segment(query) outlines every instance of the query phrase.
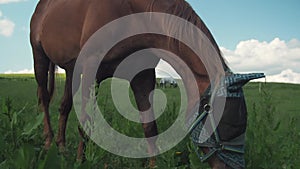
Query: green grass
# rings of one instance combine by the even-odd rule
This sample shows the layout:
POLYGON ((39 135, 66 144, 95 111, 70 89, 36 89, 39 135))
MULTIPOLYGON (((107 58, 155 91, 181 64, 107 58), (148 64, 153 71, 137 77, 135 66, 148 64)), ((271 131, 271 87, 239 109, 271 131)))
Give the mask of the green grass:
MULTIPOLYGON (((282 132, 286 132, 287 126, 288 128, 290 118, 294 117, 298 119, 300 119, 300 107, 298 106, 300 99, 300 85, 294 84, 272 83, 263 84, 263 85, 259 83, 248 83, 244 88, 244 90, 248 107, 248 109, 251 114, 251 111, 253 104, 258 104, 262 102, 265 98, 263 94, 259 92, 259 86, 265 90, 270 95, 271 99, 269 104, 273 106, 275 110, 274 117, 275 120, 279 120, 283 123, 280 127, 281 130, 282 128, 282 132)), ((300 129, 300 123, 298 123, 296 128, 300 129)), ((264 112, 258 112, 262 114, 260 115, 265 115, 264 112)))
MULTIPOLYGON (((36 87, 37 86, 33 75, 0 75, 0 168, 62 168, 115 168, 119 169, 132 168, 141 168, 145 164, 147 159, 133 159, 116 156, 100 148, 91 142, 88 143, 86 149, 87 161, 82 164, 75 162, 77 145, 80 139, 77 130, 78 122, 74 110, 71 111, 67 129, 67 151, 62 156, 58 151, 55 143, 47 153, 43 149, 42 122, 43 115, 37 106, 36 87)), ((285 168, 289 169, 296 168, 300 168, 299 159, 300 141, 300 113, 299 103, 300 97, 300 85, 272 83, 249 83, 244 88, 248 110, 248 122, 246 148, 246 156, 247 168, 285 168)), ((140 124, 128 121, 117 112, 113 104, 110 93, 110 80, 106 80, 100 87, 100 97, 98 97, 98 103, 101 109, 104 113, 105 118, 116 130, 127 135, 135 137, 143 137, 143 131, 140 124)), ((201 164, 190 148, 190 142, 188 136, 174 148, 162 154, 157 157, 157 164, 158 168, 177 168, 181 169, 188 168, 208 168, 208 164, 201 164), (182 152, 182 155, 176 155, 176 152, 182 152)), ((180 101, 178 89, 171 88, 163 89, 168 99, 168 103, 165 111, 157 120, 160 132, 165 131, 173 122, 176 119, 180 101)), ((55 95, 50 108, 52 126, 55 133, 57 132, 58 110, 64 87, 64 75, 57 75, 55 95)), ((131 93, 131 101, 134 105, 134 100, 131 93)))

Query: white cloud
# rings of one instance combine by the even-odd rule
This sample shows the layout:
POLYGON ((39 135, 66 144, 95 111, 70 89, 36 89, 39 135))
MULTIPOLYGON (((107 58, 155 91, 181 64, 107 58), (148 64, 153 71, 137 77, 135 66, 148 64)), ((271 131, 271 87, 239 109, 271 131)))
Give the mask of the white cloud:
POLYGON ((0 35, 2 35, 8 37, 12 35, 14 30, 15 24, 11 21, 7 19, 0 19, 0 35))
POLYGON ((165 61, 161 59, 157 66, 155 70, 156 72, 156 77, 160 78, 167 77, 173 77, 175 79, 179 79, 180 77, 170 64, 169 64, 165 61))
MULTIPOLYGON (((256 72, 262 72, 266 74, 266 78, 267 82, 299 83, 300 83, 300 41, 296 39, 293 39, 288 42, 276 38, 270 42, 261 42, 257 40, 251 39, 253 40, 242 41, 237 45, 235 50, 229 50, 225 48, 221 47, 222 52, 227 60, 230 67, 233 71, 237 73, 256 72)), ((179 76, 173 68, 167 63, 161 60, 158 65, 156 71, 157 77, 170 77, 178 78, 179 76)), ((265 81, 265 79, 259 79, 259 81, 265 81)))
POLYGON ((1 11, 0 12, 0 35, 8 37, 12 35, 15 27, 15 23, 10 20, 6 18, 3 18, 3 15, 1 11))
POLYGON ((34 72, 34 70, 32 69, 23 69, 25 70, 15 71, 9 70, 3 73, 6 74, 33 74, 34 72))
POLYGON ((57 73, 65 73, 65 70, 59 67, 57 69, 57 73))
POLYGON ((292 83, 300 83, 300 73, 293 72, 291 69, 287 69, 287 70, 282 71, 280 74, 271 76, 267 76, 267 79, 266 80, 270 82, 275 82, 292 83))
POLYGON ((225 48, 221 47, 221 49, 225 57, 228 61, 230 67, 236 72, 263 72, 269 75, 279 74, 281 71, 285 70, 290 69, 296 72, 300 72, 300 43, 298 40, 294 39, 288 42, 283 41, 278 38, 276 38, 270 42, 261 42, 257 40, 253 40, 242 41, 237 45, 235 50, 229 50, 225 48))
POLYGON ((253 81, 260 82, 265 82, 263 81, 270 82, 287 83, 289 83, 300 84, 300 73, 293 72, 291 69, 285 69, 287 70, 283 70, 281 73, 274 75, 267 76, 265 79, 258 79, 253 81))
POLYGON ((300 41, 296 39, 293 39, 288 42, 276 38, 270 42, 265 41, 261 42, 257 40, 251 39, 253 40, 242 41, 238 44, 234 50, 229 50, 223 47, 221 49, 225 57, 228 61, 229 66, 231 67, 234 72, 264 72, 267 76, 267 81, 270 82, 300 83, 300 41))
POLYGON ((0 4, 5 4, 12 3, 26 1, 24 0, 0 0, 0 4))
MULTIPOLYGON (((33 74, 34 73, 34 69, 32 68, 30 69, 25 69, 17 71, 15 71, 9 70, 4 72, 4 74, 33 74)), ((61 67, 58 67, 56 72, 59 73, 65 73, 65 70, 60 68, 61 67)))
POLYGON ((287 46, 290 48, 299 48, 300 46, 300 41, 296 39, 293 39, 291 40, 287 43, 287 46))

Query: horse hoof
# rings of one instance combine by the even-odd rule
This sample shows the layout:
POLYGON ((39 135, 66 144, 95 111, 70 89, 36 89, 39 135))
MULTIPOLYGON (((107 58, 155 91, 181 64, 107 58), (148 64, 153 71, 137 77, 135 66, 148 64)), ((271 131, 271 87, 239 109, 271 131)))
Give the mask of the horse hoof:
POLYGON ((77 152, 77 156, 76 161, 82 163, 85 161, 85 157, 84 150, 85 145, 84 142, 81 141, 78 146, 77 152))
POLYGON ((153 169, 154 168, 158 168, 156 164, 156 160, 155 157, 151 157, 149 161, 149 168, 153 169))
POLYGON ((45 142, 44 148, 45 150, 49 150, 51 146, 52 142, 52 141, 47 139, 45 142))
POLYGON ((58 148, 59 148, 59 152, 63 154, 66 152, 66 147, 63 145, 59 145, 58 148))
POLYGON ((76 163, 82 164, 83 162, 84 161, 80 158, 76 158, 76 163))

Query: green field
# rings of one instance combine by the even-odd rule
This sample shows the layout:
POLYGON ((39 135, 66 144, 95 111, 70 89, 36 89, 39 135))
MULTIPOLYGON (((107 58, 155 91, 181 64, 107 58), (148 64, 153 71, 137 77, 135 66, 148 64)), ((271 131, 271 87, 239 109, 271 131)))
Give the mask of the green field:
MULTIPOLYGON (((147 163, 147 159, 132 159, 117 156, 103 150, 92 142, 88 142, 86 149, 86 162, 82 164, 76 161, 76 155, 77 145, 80 139, 77 130, 78 123, 74 109, 70 114, 67 129, 67 151, 61 155, 54 143, 48 152, 43 150, 42 119, 43 115, 37 105, 36 87, 36 83, 33 75, 0 75, 0 169, 5 168, 18 168, 22 169, 37 168, 97 168, 120 169, 144 168, 147 163)), ((279 168, 288 169, 296 169, 300 168, 300 105, 300 85, 290 84, 266 83, 248 83, 244 88, 248 109, 248 123, 246 143, 246 158, 247 168, 260 169, 258 168, 275 169, 279 168)), ((143 136, 143 131, 141 125, 127 120, 120 115, 115 109, 109 92, 110 80, 106 80, 100 87, 100 94, 98 98, 98 103, 106 119, 113 128, 120 132, 133 137, 139 137, 143 136)), ((187 137, 175 147, 167 152, 157 156, 157 168, 173 168, 184 169, 209 168, 207 164, 200 163, 192 149, 189 138, 187 137)), ((166 130, 174 121, 178 115, 179 105, 179 92, 178 88, 169 88, 163 89, 168 99, 168 103, 165 111, 157 120, 160 133, 166 130)), ((52 126, 55 133, 57 132, 58 110, 64 86, 64 75, 57 75, 55 95, 50 108, 52 126)))

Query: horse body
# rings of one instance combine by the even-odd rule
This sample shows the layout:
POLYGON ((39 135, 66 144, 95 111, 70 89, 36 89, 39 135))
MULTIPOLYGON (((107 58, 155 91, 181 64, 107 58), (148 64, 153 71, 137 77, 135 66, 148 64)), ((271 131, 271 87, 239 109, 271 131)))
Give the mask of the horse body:
POLYGON ((91 1, 87 2, 78 0, 74 1, 48 1, 44 0, 40 1, 32 18, 31 25, 31 36, 33 40, 33 43, 40 43, 45 53, 52 62, 59 66, 63 67, 70 62, 78 57, 80 50, 89 37, 98 29, 100 28, 108 22, 121 16, 114 12, 115 17, 108 15, 112 18, 107 18, 106 10, 102 9, 101 8, 109 7, 113 1, 110 2, 100 1, 106 3, 105 7, 101 4, 95 5, 95 1, 91 1), (67 35, 69 36, 62 36, 67 35))
MULTIPOLYGON (((202 21, 185 1, 181 0, 155 0, 151 1, 141 0, 91 0, 87 1, 77 0, 66 0, 62 1, 40 0, 31 21, 31 32, 30 37, 33 50, 35 75, 38 85, 38 93, 39 101, 45 113, 44 124, 44 133, 46 137, 45 147, 49 147, 53 137, 53 133, 50 122, 49 113, 49 104, 52 94, 46 88, 53 88, 53 65, 57 65, 66 70, 66 79, 65 90, 60 109, 59 127, 56 142, 62 149, 65 145, 65 136, 66 124, 72 105, 72 80, 73 72, 76 60, 81 50, 89 38, 100 28, 112 21, 126 15, 142 12, 160 12, 172 14, 188 20, 204 32, 215 48, 218 53, 223 64, 222 70, 228 68, 220 53, 218 46, 212 36, 210 32, 202 21)), ((199 90, 195 93, 187 84, 187 91, 191 96, 189 104, 191 108, 199 99, 196 95, 202 94, 206 89, 210 82, 205 67, 201 61, 187 46, 183 45, 176 41, 170 41, 168 38, 157 35, 144 35, 141 42, 141 37, 137 36, 125 42, 114 47, 105 57, 98 70, 96 79, 98 83, 105 79, 113 76, 114 71, 120 62, 130 54, 141 49, 155 47, 172 51, 182 59, 191 69, 193 74, 197 81, 197 86, 199 90)), ((130 82, 137 102, 138 109, 142 111, 148 110, 151 105, 148 100, 149 95, 155 86, 155 72, 153 68, 140 73, 130 82)), ((146 137, 151 137, 157 135, 157 129, 155 121, 143 124, 146 137)), ((155 140, 149 143, 149 152, 155 151, 155 140)), ((83 144, 81 141, 78 151, 78 158, 82 158, 83 144)), ((211 166, 221 163, 217 158, 211 158, 210 162, 211 166)), ((186 72, 178 72, 182 76, 184 81, 189 81, 190 76, 184 76, 186 72)), ((157 64, 159 60, 156 56, 150 55, 154 60, 153 64, 157 64)), ((177 61, 168 60, 171 65, 177 61)), ((165 25, 157 25, 162 27, 165 25)))

